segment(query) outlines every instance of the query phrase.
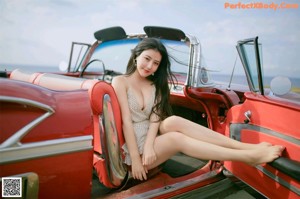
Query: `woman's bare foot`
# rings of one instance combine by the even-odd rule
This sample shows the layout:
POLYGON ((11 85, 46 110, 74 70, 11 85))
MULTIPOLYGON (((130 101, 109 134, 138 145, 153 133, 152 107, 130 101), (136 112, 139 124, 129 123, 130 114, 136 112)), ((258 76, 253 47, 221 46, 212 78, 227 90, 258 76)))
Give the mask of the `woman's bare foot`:
POLYGON ((249 156, 247 161, 245 162, 248 163, 250 165, 254 166, 259 165, 265 163, 271 162, 280 157, 285 147, 279 145, 276 145, 272 146, 267 146, 261 147, 257 149, 253 150, 249 150, 249 156))
POLYGON ((258 143, 257 146, 263 147, 267 147, 272 146, 272 144, 268 142, 260 142, 262 143, 258 143))
POLYGON ((268 147, 272 146, 272 144, 267 142, 262 142, 260 143, 255 144, 247 143, 238 143, 241 145, 238 147, 236 147, 236 149, 249 150, 255 150, 261 148, 268 147))

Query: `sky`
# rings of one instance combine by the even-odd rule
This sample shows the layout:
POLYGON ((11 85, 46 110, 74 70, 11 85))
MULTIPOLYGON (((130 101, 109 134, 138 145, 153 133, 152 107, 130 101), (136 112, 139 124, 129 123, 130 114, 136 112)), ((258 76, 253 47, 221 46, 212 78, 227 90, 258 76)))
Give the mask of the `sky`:
MULTIPOLYGON (((227 74, 231 73, 237 54, 235 46, 238 40, 249 38, 258 37, 263 46, 263 59, 264 73, 272 76, 281 75, 300 78, 300 9, 298 0, 273 1, 269 0, 242 1, 232 0, 216 0, 212 1, 206 0, 41 0, 0 0, 0 70, 9 65, 26 65, 43 67, 50 66, 58 69, 59 63, 63 61, 68 62, 72 41, 91 43, 95 41, 93 34, 97 30, 113 26, 122 26, 127 33, 138 33, 143 32, 143 27, 148 25, 163 26, 181 29, 186 33, 197 36, 201 43, 207 67, 212 70, 227 74), (295 5, 299 8, 272 9, 268 8, 261 8, 243 9, 241 4, 246 5, 260 3, 269 5, 274 4, 295 5), (230 4, 232 8, 224 8, 230 4)), ((242 72, 242 66, 236 68, 236 73, 242 72)))

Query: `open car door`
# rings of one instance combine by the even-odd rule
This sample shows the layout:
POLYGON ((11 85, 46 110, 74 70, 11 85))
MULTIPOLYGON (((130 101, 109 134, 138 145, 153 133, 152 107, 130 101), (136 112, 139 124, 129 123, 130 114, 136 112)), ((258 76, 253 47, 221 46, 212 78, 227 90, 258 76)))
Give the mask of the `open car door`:
POLYGON ((237 49, 246 73, 249 86, 251 91, 245 93, 245 99, 244 103, 231 108, 228 114, 227 126, 226 131, 226 135, 232 138, 243 142, 250 143, 268 142, 277 145, 284 145, 286 148, 281 157, 270 163, 252 167, 243 163, 227 161, 223 164, 227 170, 253 188, 268 198, 299 198, 300 192, 300 102, 286 99, 281 96, 277 96, 268 90, 264 90, 263 75, 262 67, 260 62, 261 56, 260 47, 257 36, 256 38, 239 41, 237 45, 237 49))

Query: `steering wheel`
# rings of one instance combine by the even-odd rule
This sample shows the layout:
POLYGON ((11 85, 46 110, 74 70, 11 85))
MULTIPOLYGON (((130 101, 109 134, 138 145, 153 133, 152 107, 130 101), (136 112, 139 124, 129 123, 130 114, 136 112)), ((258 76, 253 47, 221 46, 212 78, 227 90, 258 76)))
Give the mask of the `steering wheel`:
POLYGON ((105 74, 106 72, 104 71, 106 71, 104 62, 102 60, 98 59, 94 59, 90 61, 83 69, 80 73, 79 77, 83 77, 83 75, 86 70, 92 63, 96 62, 100 62, 101 63, 103 68, 103 72, 102 81, 104 80, 105 74))

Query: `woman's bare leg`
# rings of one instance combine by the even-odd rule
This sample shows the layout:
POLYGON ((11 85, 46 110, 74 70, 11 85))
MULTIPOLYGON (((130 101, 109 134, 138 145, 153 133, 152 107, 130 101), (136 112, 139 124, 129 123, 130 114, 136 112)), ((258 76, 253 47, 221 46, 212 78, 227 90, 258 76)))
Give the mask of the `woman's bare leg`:
POLYGON ((229 148, 236 149, 255 149, 259 147, 262 147, 271 146, 271 144, 265 142, 257 144, 253 144, 243 143, 227 137, 210 129, 193 122, 190 121, 184 118, 176 116, 171 116, 161 122, 160 129, 160 133, 163 134, 170 132, 180 132, 192 138, 205 142, 229 148))
POLYGON ((283 150, 283 146, 272 146, 260 147, 256 149, 242 150, 236 149, 232 149, 216 145, 198 140, 190 137, 178 132, 170 132, 163 135, 157 137, 154 143, 154 149, 157 155, 157 159, 155 163, 148 166, 148 170, 149 169, 153 168, 164 162, 177 152, 181 152, 189 156, 200 159, 207 160, 218 160, 241 161, 251 165, 256 165, 272 161, 280 156, 283 150))

